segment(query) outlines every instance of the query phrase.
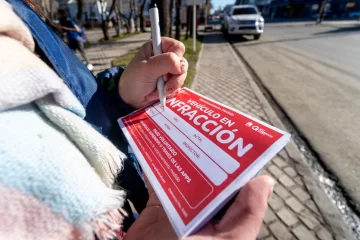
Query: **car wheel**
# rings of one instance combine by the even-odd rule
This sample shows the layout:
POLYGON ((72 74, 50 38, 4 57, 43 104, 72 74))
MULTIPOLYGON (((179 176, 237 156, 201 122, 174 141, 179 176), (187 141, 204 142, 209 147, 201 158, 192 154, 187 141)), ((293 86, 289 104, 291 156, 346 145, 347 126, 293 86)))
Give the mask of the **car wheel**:
POLYGON ((254 36, 253 34, 254 40, 259 40, 261 36, 261 34, 255 34, 254 36))

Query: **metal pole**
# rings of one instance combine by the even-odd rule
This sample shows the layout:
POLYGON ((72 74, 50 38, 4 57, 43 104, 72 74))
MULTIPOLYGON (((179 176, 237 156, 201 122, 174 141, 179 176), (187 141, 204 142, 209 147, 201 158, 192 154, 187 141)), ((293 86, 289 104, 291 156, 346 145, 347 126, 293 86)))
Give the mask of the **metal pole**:
POLYGON ((194 3, 193 8, 193 51, 196 52, 196 6, 194 3))

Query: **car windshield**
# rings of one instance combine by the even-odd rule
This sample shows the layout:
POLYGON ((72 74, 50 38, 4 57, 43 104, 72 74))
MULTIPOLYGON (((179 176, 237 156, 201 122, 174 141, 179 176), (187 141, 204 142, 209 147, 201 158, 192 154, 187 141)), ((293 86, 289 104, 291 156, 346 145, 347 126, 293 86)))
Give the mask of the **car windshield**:
POLYGON ((249 8, 235 8, 233 11, 233 15, 240 15, 253 14, 257 14, 257 10, 256 9, 252 7, 247 7, 249 8))

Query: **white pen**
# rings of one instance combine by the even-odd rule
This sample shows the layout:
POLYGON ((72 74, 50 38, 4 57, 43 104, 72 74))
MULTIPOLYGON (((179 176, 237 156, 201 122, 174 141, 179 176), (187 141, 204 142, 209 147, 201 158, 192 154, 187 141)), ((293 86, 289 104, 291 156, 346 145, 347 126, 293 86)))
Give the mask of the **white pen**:
MULTIPOLYGON (((160 29, 159 22, 159 14, 158 9, 155 3, 151 2, 149 11, 150 15, 151 29, 152 37, 153 51, 155 56, 161 54, 162 54, 161 41, 160 29)), ((164 110, 165 110, 165 106, 166 96, 164 90, 164 81, 163 76, 160 76, 157 80, 157 89, 159 93, 159 95, 160 103, 164 110)))

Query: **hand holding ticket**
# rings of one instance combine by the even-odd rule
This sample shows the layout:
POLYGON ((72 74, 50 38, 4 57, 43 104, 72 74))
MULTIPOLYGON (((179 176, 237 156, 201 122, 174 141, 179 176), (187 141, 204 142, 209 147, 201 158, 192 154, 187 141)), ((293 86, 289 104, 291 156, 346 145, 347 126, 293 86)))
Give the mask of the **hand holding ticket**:
POLYGON ((166 101, 166 108, 164 112, 157 102, 120 119, 119 122, 133 150, 164 208, 177 235, 183 237, 195 232, 209 220, 233 195, 262 169, 286 144, 290 138, 289 134, 200 95, 187 89, 183 89, 177 96, 166 101))

